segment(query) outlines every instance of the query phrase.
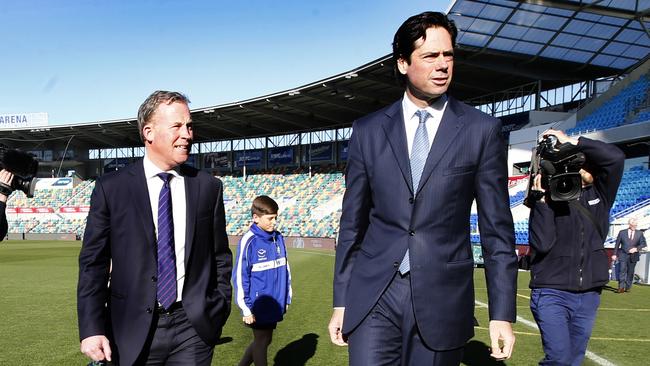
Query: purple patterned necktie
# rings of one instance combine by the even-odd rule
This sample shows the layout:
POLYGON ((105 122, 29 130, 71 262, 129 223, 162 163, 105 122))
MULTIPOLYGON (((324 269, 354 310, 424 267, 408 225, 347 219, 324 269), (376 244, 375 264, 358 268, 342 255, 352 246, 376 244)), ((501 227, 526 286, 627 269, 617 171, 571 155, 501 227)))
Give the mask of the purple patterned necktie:
POLYGON ((171 192, 169 183, 173 175, 169 173, 160 173, 156 175, 161 178, 164 183, 159 195, 158 218, 158 232, 157 251, 158 259, 157 268, 158 272, 157 293, 157 297, 160 304, 167 310, 177 299, 176 276, 176 261, 175 256, 173 222, 171 192))

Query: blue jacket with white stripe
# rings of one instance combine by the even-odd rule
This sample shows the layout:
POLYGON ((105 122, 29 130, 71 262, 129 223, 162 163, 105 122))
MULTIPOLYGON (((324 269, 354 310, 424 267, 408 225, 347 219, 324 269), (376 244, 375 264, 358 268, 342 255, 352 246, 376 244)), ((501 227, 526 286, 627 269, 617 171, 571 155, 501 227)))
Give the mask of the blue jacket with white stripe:
POLYGON ((241 311, 243 316, 255 315, 256 324, 266 324, 281 321, 287 305, 291 303, 292 290, 290 270, 286 254, 286 248, 283 237, 279 231, 267 232, 253 224, 250 229, 240 240, 236 262, 233 274, 233 279, 235 294, 235 300, 241 311))

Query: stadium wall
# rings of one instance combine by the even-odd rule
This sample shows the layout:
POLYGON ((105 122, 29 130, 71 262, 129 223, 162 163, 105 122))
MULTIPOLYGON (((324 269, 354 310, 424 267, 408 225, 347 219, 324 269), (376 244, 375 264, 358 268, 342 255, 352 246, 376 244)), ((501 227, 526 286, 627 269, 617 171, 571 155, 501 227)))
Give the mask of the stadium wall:
MULTIPOLYGON (((289 248, 313 249, 322 250, 335 250, 335 239, 331 238, 324 238, 304 237, 290 236, 285 238, 285 245, 289 248)), ((229 244, 232 246, 237 246, 242 236, 238 235, 239 236, 229 236, 229 244)))
POLYGON ((46 240, 50 241, 55 240, 64 240, 68 241, 73 240, 77 240, 76 234, 71 233, 9 233, 6 240, 46 240))

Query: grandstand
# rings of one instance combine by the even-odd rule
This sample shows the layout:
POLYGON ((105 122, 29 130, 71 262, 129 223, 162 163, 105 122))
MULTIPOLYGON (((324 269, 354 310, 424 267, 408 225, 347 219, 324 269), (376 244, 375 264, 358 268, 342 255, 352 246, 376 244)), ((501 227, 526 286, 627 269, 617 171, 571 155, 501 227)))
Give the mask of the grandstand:
MULTIPOLYGON (((639 218, 639 228, 650 228, 650 172, 647 167, 650 142, 650 39, 646 17, 647 10, 629 6, 627 2, 591 6, 572 1, 547 2, 460 0, 453 3, 448 12, 460 27, 452 94, 486 112, 501 118, 509 145, 510 203, 515 223, 516 241, 521 253, 526 253, 528 241, 528 210, 522 204, 528 182, 526 175, 532 149, 540 132, 551 127, 613 143, 626 153, 626 171, 612 212, 610 236, 632 216, 639 218)), ((347 144, 354 120, 401 97, 403 90, 392 78, 393 63, 389 55, 346 72, 293 89, 251 99, 217 106, 202 107, 191 111, 197 139, 189 163, 223 179, 228 234, 234 237, 243 233, 250 220, 249 208, 253 197, 263 193, 274 197, 281 206, 279 229, 288 237, 325 239, 333 245, 337 231, 344 185, 343 170, 347 157, 347 144)), ((33 238, 66 235, 78 238, 82 236, 95 177, 133 162, 143 155, 135 119, 121 120, 27 129, 3 130, 0 144, 29 151, 40 157, 39 184, 34 198, 28 200, 21 192, 14 192, 7 203, 11 239, 33 238)), ((470 221, 472 243, 480 244, 478 220, 475 209, 470 221)))

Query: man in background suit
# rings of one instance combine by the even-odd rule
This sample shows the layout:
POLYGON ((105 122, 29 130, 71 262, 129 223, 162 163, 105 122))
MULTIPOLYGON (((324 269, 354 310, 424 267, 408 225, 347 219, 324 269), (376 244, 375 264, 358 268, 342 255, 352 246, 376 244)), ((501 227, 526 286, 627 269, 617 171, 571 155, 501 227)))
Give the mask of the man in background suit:
POLYGON ((636 263, 639 261, 639 250, 647 246, 644 235, 642 231, 637 229, 637 220, 631 217, 628 222, 628 229, 621 230, 617 237, 612 260, 618 259, 620 264, 619 275, 618 274, 619 284, 618 293, 630 292, 632 286, 636 263))
POLYGON ((98 177, 91 198, 91 205, 79 259, 78 312, 81 352, 96 361, 107 360, 123 365, 141 364, 210 365, 215 345, 230 311, 231 291, 230 279, 232 262, 226 233, 222 182, 211 175, 183 164, 189 157, 193 137, 192 124, 187 97, 177 92, 157 91, 148 97, 140 107, 138 114, 138 128, 145 147, 145 157, 126 168, 98 177))
POLYGON ((517 266, 514 244, 514 233, 507 189, 506 149, 501 136, 501 125, 499 121, 449 96, 446 91, 452 79, 456 30, 455 24, 442 13, 427 12, 408 18, 394 36, 393 49, 397 75, 406 86, 404 98, 387 107, 354 122, 350 144, 339 236, 336 252, 334 283, 334 311, 328 328, 332 342, 339 345, 349 344, 350 365, 460 365, 464 345, 473 335, 474 290, 473 285, 473 262, 469 222, 472 202, 476 197, 488 290, 492 356, 499 359, 510 358, 514 343, 511 322, 515 321, 515 302, 517 266))

